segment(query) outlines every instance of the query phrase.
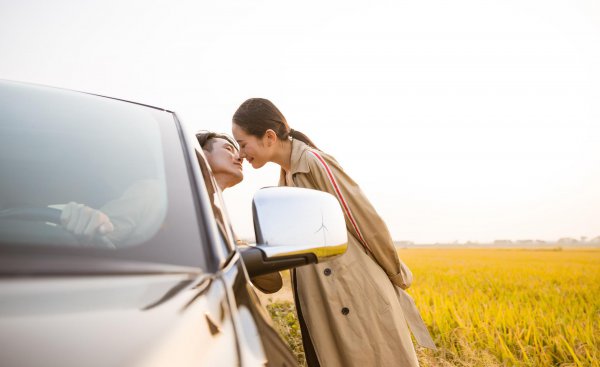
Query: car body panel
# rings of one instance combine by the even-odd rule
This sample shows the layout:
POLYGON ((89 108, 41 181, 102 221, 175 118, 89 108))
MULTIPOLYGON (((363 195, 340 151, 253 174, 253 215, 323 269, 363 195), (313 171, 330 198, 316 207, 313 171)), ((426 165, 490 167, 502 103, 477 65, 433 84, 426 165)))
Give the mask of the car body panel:
POLYGON ((0 286, 1 311, 0 322, 0 356, 3 366, 142 366, 159 365, 167 354, 173 359, 169 365, 237 365, 236 353, 223 354, 217 351, 236 349, 236 339, 223 283, 206 276, 193 277, 188 274, 169 274, 165 275, 92 276, 31 278, 4 280, 0 286), (219 333, 213 334, 206 315, 213 315, 219 324, 219 333))

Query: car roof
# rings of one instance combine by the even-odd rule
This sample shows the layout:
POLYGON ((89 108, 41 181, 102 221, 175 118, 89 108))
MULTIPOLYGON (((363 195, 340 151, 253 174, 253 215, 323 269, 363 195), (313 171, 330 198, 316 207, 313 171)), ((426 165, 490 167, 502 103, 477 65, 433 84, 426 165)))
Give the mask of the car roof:
POLYGON ((82 91, 66 88, 51 86, 37 83, 17 81, 4 79, 0 79, 0 87, 5 86, 19 86, 27 88, 38 89, 53 89, 59 91, 77 93, 85 94, 116 100, 151 108, 158 110, 173 113, 175 111, 167 109, 143 103, 133 101, 125 99, 108 96, 91 92, 82 91))

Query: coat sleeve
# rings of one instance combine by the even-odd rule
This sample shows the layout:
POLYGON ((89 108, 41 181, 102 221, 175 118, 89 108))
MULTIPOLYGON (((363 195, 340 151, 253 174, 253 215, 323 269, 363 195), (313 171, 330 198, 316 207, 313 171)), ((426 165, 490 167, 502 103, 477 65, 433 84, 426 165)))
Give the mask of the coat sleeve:
POLYGON ((399 258, 388 228, 358 185, 348 176, 335 159, 320 151, 310 150, 306 152, 309 169, 308 173, 297 173, 294 177, 294 182, 297 186, 315 189, 330 193, 337 198, 344 212, 348 233, 358 240, 369 254, 387 274, 392 283, 404 289, 408 288, 412 282, 412 273, 408 268, 399 258))
MULTIPOLYGON (((270 294, 274 293, 278 291, 282 288, 283 284, 282 276, 279 272, 275 272, 262 275, 251 277, 251 282, 262 292, 266 294, 270 294)), ((251 246, 250 244, 245 241, 237 239, 237 237, 234 232, 234 236, 236 236, 236 246, 240 249, 251 246)))

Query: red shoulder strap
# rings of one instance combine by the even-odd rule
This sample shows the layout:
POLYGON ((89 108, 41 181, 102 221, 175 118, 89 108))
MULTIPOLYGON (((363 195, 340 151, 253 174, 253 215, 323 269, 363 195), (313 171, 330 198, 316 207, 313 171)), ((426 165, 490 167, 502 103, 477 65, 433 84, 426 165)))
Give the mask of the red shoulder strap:
POLYGON ((331 183, 338 199, 357 234, 360 242, 366 250, 372 253, 365 240, 353 216, 349 206, 343 195, 331 170, 326 162, 320 154, 313 150, 309 150, 310 153, 317 158, 317 159, 324 168, 331 183))

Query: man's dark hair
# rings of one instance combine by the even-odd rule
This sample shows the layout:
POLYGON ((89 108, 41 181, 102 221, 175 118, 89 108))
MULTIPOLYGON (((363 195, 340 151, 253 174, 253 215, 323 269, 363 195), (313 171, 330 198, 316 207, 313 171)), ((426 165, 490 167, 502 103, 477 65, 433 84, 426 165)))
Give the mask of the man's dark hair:
POLYGON ((195 134, 199 142, 202 149, 207 151, 212 152, 213 147, 214 139, 219 138, 223 139, 227 141, 232 145, 233 145, 235 149, 239 151, 239 148, 237 143, 233 138, 226 134, 219 133, 208 131, 202 131, 195 134))

